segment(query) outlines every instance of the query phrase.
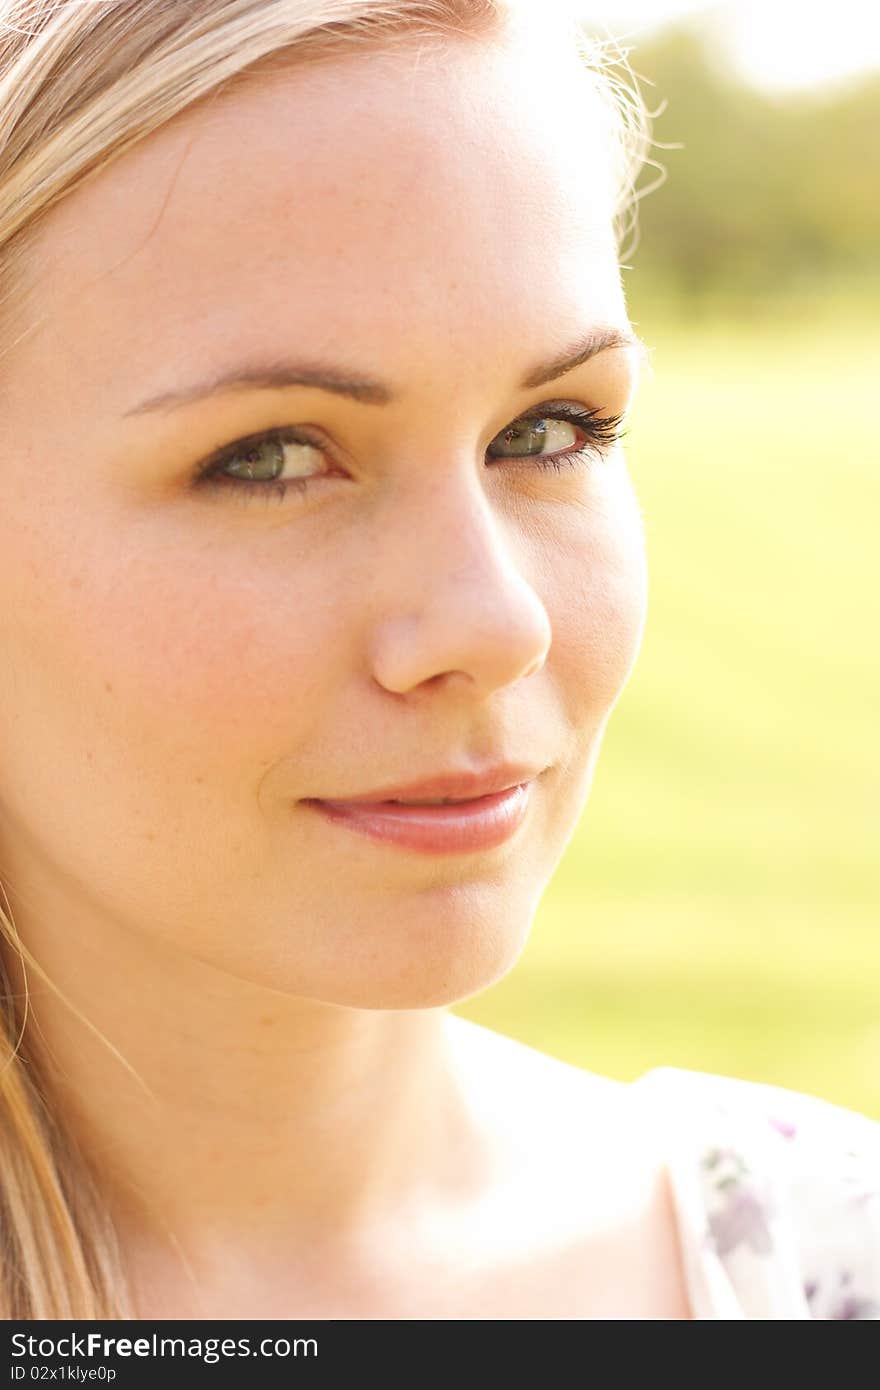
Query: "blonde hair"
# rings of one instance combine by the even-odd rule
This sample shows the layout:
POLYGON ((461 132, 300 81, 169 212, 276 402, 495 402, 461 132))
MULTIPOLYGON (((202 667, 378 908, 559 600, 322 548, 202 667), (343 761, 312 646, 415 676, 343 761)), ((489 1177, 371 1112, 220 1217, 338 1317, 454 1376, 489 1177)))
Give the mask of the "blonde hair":
MULTIPOLYGON (((29 252, 44 216, 64 197, 195 102, 225 89, 274 57, 314 62, 352 50, 453 37, 477 40, 500 35, 521 0, 0 0, 0 358, 14 346, 11 325, 27 301, 29 252)), ((117 1236, 94 1176, 71 1135, 64 1132, 52 1111, 48 1062, 28 1028, 27 966, 59 993, 19 937, 5 891, 0 930, 0 1319, 128 1319, 136 1316, 124 1274, 117 1236), (8 946, 21 971, 23 988, 16 991, 1 951, 8 946)), ((595 39, 578 20, 571 6, 571 37, 603 103, 615 152, 614 218, 618 244, 635 229, 636 179, 650 146, 649 119, 622 51, 607 39, 595 39)))

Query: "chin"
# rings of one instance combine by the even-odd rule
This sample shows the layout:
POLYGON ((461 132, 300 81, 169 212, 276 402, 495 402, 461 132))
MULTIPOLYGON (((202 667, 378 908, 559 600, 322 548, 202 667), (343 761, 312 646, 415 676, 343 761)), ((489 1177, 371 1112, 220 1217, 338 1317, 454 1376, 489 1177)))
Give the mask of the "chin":
POLYGON ((482 961, 456 961, 444 966, 437 963, 430 969, 413 962, 410 968, 392 974, 375 972, 371 978, 361 977, 347 982, 347 987, 341 989, 338 980, 335 988, 324 996, 324 1002, 343 1007, 377 1010, 427 1010, 453 1006, 489 988, 512 968, 520 953, 512 950, 504 960, 482 961))
POLYGON ((535 910, 531 903, 518 908, 509 902, 499 909, 496 899, 494 912, 480 911, 472 900, 471 911, 463 911, 461 902, 444 913, 414 911, 408 923, 360 955, 361 970, 346 981, 345 1000, 341 997, 338 978, 334 994, 338 1001, 357 1007, 380 1009, 428 1009, 454 1005, 496 984, 517 962, 526 944, 535 910))
POLYGON ((490 922, 477 916, 469 918, 452 913, 444 920, 442 915, 413 911, 408 922, 403 920, 405 911, 400 903, 395 910, 396 925, 377 932, 374 922, 366 931, 319 934, 320 954, 309 961, 278 952, 272 960, 223 962, 221 968, 257 986, 331 1006, 376 1010, 406 1010, 439 1008, 455 1004, 492 986, 515 965, 527 941, 533 911, 494 913, 490 922))

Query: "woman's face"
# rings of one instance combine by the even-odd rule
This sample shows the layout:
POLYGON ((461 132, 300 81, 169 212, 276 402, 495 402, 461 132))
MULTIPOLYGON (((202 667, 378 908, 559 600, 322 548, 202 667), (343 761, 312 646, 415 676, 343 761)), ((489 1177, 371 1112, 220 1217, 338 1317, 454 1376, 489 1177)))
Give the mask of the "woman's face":
POLYGON ((537 901, 581 814, 605 723, 633 665, 644 621, 645 575, 640 519, 619 444, 605 450, 548 404, 619 414, 630 402, 639 350, 608 347, 561 376, 549 370, 592 334, 629 333, 612 240, 607 163, 596 99, 574 53, 548 40, 363 54, 255 78, 174 120, 55 207, 39 235, 29 313, 39 326, 2 361, 0 499, 5 525, 0 561, 0 864, 23 939, 37 952, 103 940, 169 970, 180 952, 248 982, 334 1004, 402 1008, 447 1004, 485 987, 511 966, 524 944, 537 901), (508 759, 537 771, 526 818, 512 837, 491 849, 439 854, 378 842, 325 819, 305 799, 333 799, 508 759), (263 491, 245 486, 241 449, 214 484, 192 480, 221 447, 286 426, 308 441, 262 445, 254 456, 263 491), (303 366, 382 384, 353 398, 312 384, 283 384, 303 366), (159 407, 142 403, 245 372, 251 383, 159 407), (547 426, 511 425, 534 408, 547 426), (305 479, 281 496, 272 478, 305 479))

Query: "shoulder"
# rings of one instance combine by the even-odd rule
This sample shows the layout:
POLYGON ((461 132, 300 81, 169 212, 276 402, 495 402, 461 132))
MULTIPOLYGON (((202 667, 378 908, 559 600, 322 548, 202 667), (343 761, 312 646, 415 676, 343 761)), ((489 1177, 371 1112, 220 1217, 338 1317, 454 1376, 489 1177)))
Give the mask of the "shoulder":
POLYGON ((536 1270, 561 1269, 564 1274, 554 1283, 555 1317, 690 1317, 679 1256, 667 1174, 661 1154, 630 1085, 565 1062, 495 1032, 450 1015, 451 1037, 464 1090, 499 1159, 493 1171, 504 1176, 500 1186, 515 1199, 507 1202, 506 1238, 529 1243, 528 1261, 536 1270))
POLYGON ((570 1064, 514 1040, 456 1017, 453 1021, 454 1045, 464 1086, 474 1112, 509 1160, 527 1174, 543 1205, 551 1190, 566 1207, 571 1230, 591 1231, 600 1226, 664 1230, 666 1250, 674 1237, 669 1178, 660 1139, 631 1085, 570 1064))
POLYGON ((623 1107, 631 1089, 627 1084, 586 1070, 545 1053, 498 1032, 450 1013, 446 1019, 447 1035, 456 1059, 475 1087, 490 1091, 504 1101, 516 1100, 520 1108, 527 1100, 551 1113, 555 1110, 576 1124, 581 1120, 590 1121, 596 1116, 594 1106, 608 1104, 623 1107))
POLYGON ((773 1085, 675 1068, 659 1068, 643 1076, 636 1086, 655 1124, 665 1131, 669 1166, 680 1227, 694 1281, 708 1317, 792 1317, 830 1319, 880 1319, 880 1124, 867 1116, 816 1096, 773 1085))
POLYGON ((658 1178, 659 1159, 649 1154, 643 1117, 633 1103, 630 1085, 577 1067, 489 1029, 450 1015, 450 1038, 463 1093, 480 1128, 509 1160, 531 1174, 533 1181, 547 1181, 575 1207, 587 1209, 595 1193, 601 1190, 607 1201, 622 1205, 644 1202, 658 1178))

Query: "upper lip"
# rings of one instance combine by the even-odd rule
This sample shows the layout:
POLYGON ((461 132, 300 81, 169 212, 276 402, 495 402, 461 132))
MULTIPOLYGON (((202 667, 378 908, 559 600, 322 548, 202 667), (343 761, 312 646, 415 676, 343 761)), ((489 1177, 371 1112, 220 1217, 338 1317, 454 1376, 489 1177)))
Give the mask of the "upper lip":
POLYGON ((478 770, 443 773, 416 782, 394 784, 368 792, 342 798, 319 798, 344 803, 378 802, 394 800, 424 800, 446 798, 463 800, 484 797, 532 780, 545 770, 531 764, 507 762, 478 770))

